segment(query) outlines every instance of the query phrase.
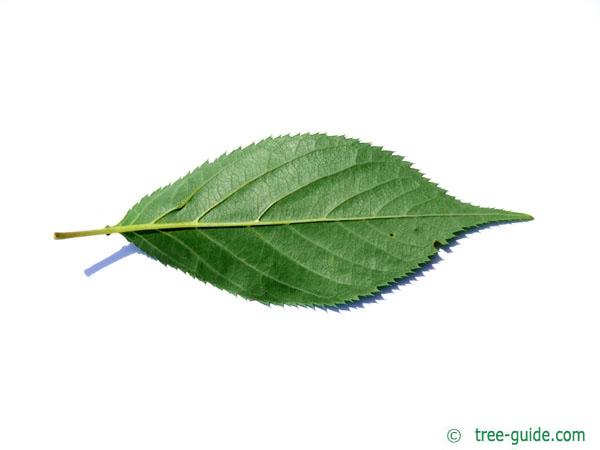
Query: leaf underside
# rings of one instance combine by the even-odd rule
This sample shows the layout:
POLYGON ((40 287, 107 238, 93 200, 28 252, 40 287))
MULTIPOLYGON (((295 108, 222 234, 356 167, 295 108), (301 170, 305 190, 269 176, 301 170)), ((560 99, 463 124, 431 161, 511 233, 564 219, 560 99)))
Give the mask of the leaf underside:
POLYGON ((128 212, 118 226, 150 224, 158 229, 122 233, 128 240, 159 261, 235 294, 266 303, 314 306, 334 306, 352 302, 369 295, 415 271, 437 253, 438 247, 463 230, 494 222, 529 220, 531 216, 497 209, 483 208, 461 202, 425 178, 401 157, 357 140, 343 137, 315 134, 270 138, 224 155, 212 162, 206 163, 175 182, 145 197, 128 212), (186 228, 176 229, 177 224, 187 224, 186 228))

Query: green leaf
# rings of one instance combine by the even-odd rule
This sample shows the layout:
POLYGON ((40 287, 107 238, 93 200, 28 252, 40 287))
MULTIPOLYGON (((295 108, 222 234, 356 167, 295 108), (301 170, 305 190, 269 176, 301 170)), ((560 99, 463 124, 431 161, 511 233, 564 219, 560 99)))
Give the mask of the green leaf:
POLYGON ((55 234, 59 238, 99 234, 120 233, 149 255, 164 263, 235 294, 266 303, 304 305, 340 305, 377 292, 381 288, 410 274, 431 259, 441 245, 463 230, 495 222, 532 220, 530 215, 475 206, 457 200, 425 178, 403 158, 381 148, 343 137, 315 134, 269 138, 206 163, 175 182, 145 197, 130 210, 118 225, 104 229, 55 234))

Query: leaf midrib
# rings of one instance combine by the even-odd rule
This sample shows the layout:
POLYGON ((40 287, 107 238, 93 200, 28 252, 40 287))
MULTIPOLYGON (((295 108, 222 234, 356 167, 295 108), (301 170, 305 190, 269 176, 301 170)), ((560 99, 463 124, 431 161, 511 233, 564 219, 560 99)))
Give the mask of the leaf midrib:
POLYGON ((86 236, 144 231, 208 228, 238 228, 262 226, 277 226, 312 223, 343 222, 401 219, 420 219, 448 217, 498 217, 498 220, 510 220, 521 221, 530 220, 534 218, 527 214, 505 211, 500 211, 491 213, 447 213, 413 214, 377 216, 342 217, 326 217, 288 220, 266 221, 255 220, 249 221, 215 222, 206 222, 194 221, 170 223, 150 223, 126 225, 119 225, 97 229, 69 232, 58 232, 53 235, 57 239, 62 239, 86 236))

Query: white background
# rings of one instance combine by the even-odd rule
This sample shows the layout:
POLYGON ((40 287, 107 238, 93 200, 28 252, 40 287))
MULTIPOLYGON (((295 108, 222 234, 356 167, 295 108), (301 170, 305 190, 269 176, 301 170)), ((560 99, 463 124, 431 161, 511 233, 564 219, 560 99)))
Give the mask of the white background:
POLYGON ((241 2, 71 1, 36 2, 0 0, 0 180, 2 192, 0 318, 0 449, 359 449, 512 448, 510 444, 476 444, 473 429, 565 428, 586 430, 586 444, 521 446, 517 448, 598 448, 600 437, 598 237, 598 153, 600 149, 600 2, 588 1, 241 2), (266 306, 234 297, 136 253, 88 278, 82 271, 127 243, 120 235, 53 242, 52 232, 114 224, 138 198, 219 154, 270 135, 308 131, 350 135, 397 151, 453 194, 469 202, 534 214, 536 221, 498 227, 468 236, 420 279, 363 308, 344 312, 266 306), (449 444, 445 432, 454 426, 464 432, 461 443, 449 444))

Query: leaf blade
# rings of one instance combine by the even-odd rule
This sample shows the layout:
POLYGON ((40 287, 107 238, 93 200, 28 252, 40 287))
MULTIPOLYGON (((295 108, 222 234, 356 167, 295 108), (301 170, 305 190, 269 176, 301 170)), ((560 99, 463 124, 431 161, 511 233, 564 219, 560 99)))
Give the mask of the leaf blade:
POLYGON ((176 182, 144 198, 130 210, 115 229, 156 259, 233 293, 267 303, 332 306, 346 303, 376 292, 382 287, 407 275, 431 259, 437 253, 436 242, 445 243, 462 230, 493 222, 530 220, 532 216, 490 208, 483 208, 460 202, 425 178, 400 157, 376 147, 339 136, 315 135, 298 135, 268 139, 228 154, 202 166, 176 182))

